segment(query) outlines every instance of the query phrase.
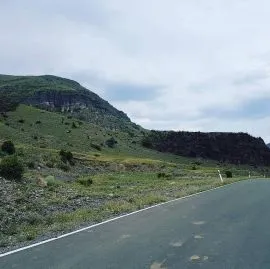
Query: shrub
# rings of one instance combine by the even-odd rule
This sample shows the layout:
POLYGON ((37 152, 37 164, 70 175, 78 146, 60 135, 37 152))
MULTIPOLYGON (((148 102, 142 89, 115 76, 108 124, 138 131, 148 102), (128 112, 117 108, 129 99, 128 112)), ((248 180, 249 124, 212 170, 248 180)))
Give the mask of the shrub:
POLYGON ((19 123, 24 123, 26 121, 23 119, 18 120, 19 123))
POLYGON ((115 137, 112 137, 106 141, 106 145, 111 148, 114 148, 117 143, 119 143, 113 138, 115 137))
POLYGON ((225 171, 226 177, 228 178, 232 178, 233 176, 231 171, 225 171))
POLYGON ((50 187, 57 187, 61 185, 61 182, 57 180, 56 180, 54 176, 47 176, 45 179, 46 183, 47 181, 47 186, 50 187))
POLYGON ((72 128, 75 129, 77 128, 77 124, 76 126, 75 122, 72 122, 72 128))
POLYGON ((16 149, 15 151, 15 147, 12 141, 5 141, 2 145, 1 147, 2 151, 10 155, 15 153, 16 149))
POLYGON ((85 178, 83 177, 78 179, 75 181, 84 186, 89 186, 93 184, 93 180, 91 178, 87 177, 85 178))
POLYGON ((44 164, 49 168, 54 168, 54 162, 51 160, 48 161, 44 164))
POLYGON ((22 177, 24 170, 24 168, 21 162, 14 156, 9 156, 3 158, 0 164, 0 176, 5 177, 3 178, 9 179, 20 180, 22 177))
POLYGON ((99 151, 101 151, 102 150, 101 146, 93 143, 91 143, 91 147, 99 151))
POLYGON ((172 176, 171 174, 167 174, 163 172, 161 172, 157 174, 157 177, 160 178, 170 179, 172 176))
POLYGON ((32 161, 31 161, 27 163, 27 167, 30 169, 34 169, 35 167, 35 163, 32 161))
POLYGON ((59 153, 60 156, 62 161, 65 163, 69 162, 69 163, 73 165, 74 163, 73 156, 72 152, 63 150, 62 149, 59 153))
POLYGON ((149 138, 144 138, 142 141, 142 146, 148 148, 152 148, 153 146, 153 145, 149 138))
POLYGON ((13 100, 10 98, 4 95, 6 94, 4 92, 0 94, 0 112, 5 112, 12 111, 16 110, 16 109, 19 104, 18 102, 13 100))
POLYGON ((37 122, 36 120, 36 124, 41 124, 41 121, 39 119, 37 122))
POLYGON ((164 178, 166 174, 164 173, 158 173, 157 176, 159 178, 164 178))
POLYGON ((67 165, 62 163, 58 165, 58 168, 65 172, 68 172, 70 169, 71 168, 67 165))

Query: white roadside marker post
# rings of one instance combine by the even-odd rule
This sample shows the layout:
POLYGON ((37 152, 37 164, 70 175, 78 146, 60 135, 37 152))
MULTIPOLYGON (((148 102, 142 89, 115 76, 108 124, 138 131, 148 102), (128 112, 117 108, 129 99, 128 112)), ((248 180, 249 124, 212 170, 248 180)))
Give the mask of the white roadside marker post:
POLYGON ((251 174, 249 170, 249 180, 251 178, 251 174))
POLYGON ((224 181, 220 172, 220 170, 218 170, 219 176, 222 183, 224 182, 224 181))

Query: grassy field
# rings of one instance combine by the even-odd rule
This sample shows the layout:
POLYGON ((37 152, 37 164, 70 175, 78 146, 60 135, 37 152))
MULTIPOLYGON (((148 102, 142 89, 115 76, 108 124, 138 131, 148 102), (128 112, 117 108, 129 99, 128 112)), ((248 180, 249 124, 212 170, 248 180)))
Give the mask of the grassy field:
MULTIPOLYGON (((15 112, 0 116, 0 143, 6 140, 12 140, 16 147, 16 156, 24 164, 25 172, 22 181, 10 181, 0 178, 0 251, 32 242, 34 240, 39 240, 86 225, 104 220, 111 217, 143 208, 147 206, 217 187, 221 185, 217 170, 220 170, 225 178, 225 171, 232 171, 233 178, 225 179, 225 184, 231 183, 248 178, 250 170, 252 177, 263 177, 264 169, 245 166, 236 166, 228 164, 221 164, 214 161, 184 158, 170 154, 165 154, 142 148, 140 141, 143 134, 139 129, 133 133, 116 130, 107 130, 98 126, 81 121, 66 115, 48 112, 24 105, 20 105, 15 112), (71 151, 74 159, 72 164, 63 162, 59 154, 60 149, 71 151), (117 145, 109 148, 105 142, 112 137, 117 141, 117 145)), ((0 159, 4 157, 4 153, 0 153, 0 159)))

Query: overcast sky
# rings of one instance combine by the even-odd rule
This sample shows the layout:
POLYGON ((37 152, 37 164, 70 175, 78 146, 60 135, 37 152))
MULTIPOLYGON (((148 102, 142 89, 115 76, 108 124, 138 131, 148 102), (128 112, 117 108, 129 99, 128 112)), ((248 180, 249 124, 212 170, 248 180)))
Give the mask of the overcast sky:
POLYGON ((21 75, 36 74, 54 74, 76 80, 110 102, 119 109, 125 111, 132 120, 146 128, 199 131, 241 131, 263 137, 266 142, 270 142, 270 17, 270 0, 109 0, 0 0, 0 73, 21 75))

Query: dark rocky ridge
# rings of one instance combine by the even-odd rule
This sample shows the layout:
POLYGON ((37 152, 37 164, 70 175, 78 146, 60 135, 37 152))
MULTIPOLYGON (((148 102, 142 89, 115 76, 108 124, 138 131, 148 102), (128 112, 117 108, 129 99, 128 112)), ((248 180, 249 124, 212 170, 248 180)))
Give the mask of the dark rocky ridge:
POLYGON ((146 147, 163 152, 169 152, 174 154, 183 156, 216 160, 221 162, 225 162, 237 164, 262 165, 270 166, 270 149, 267 147, 262 138, 255 138, 245 133, 213 133, 191 132, 155 131, 151 131, 145 138, 142 143, 146 147))

